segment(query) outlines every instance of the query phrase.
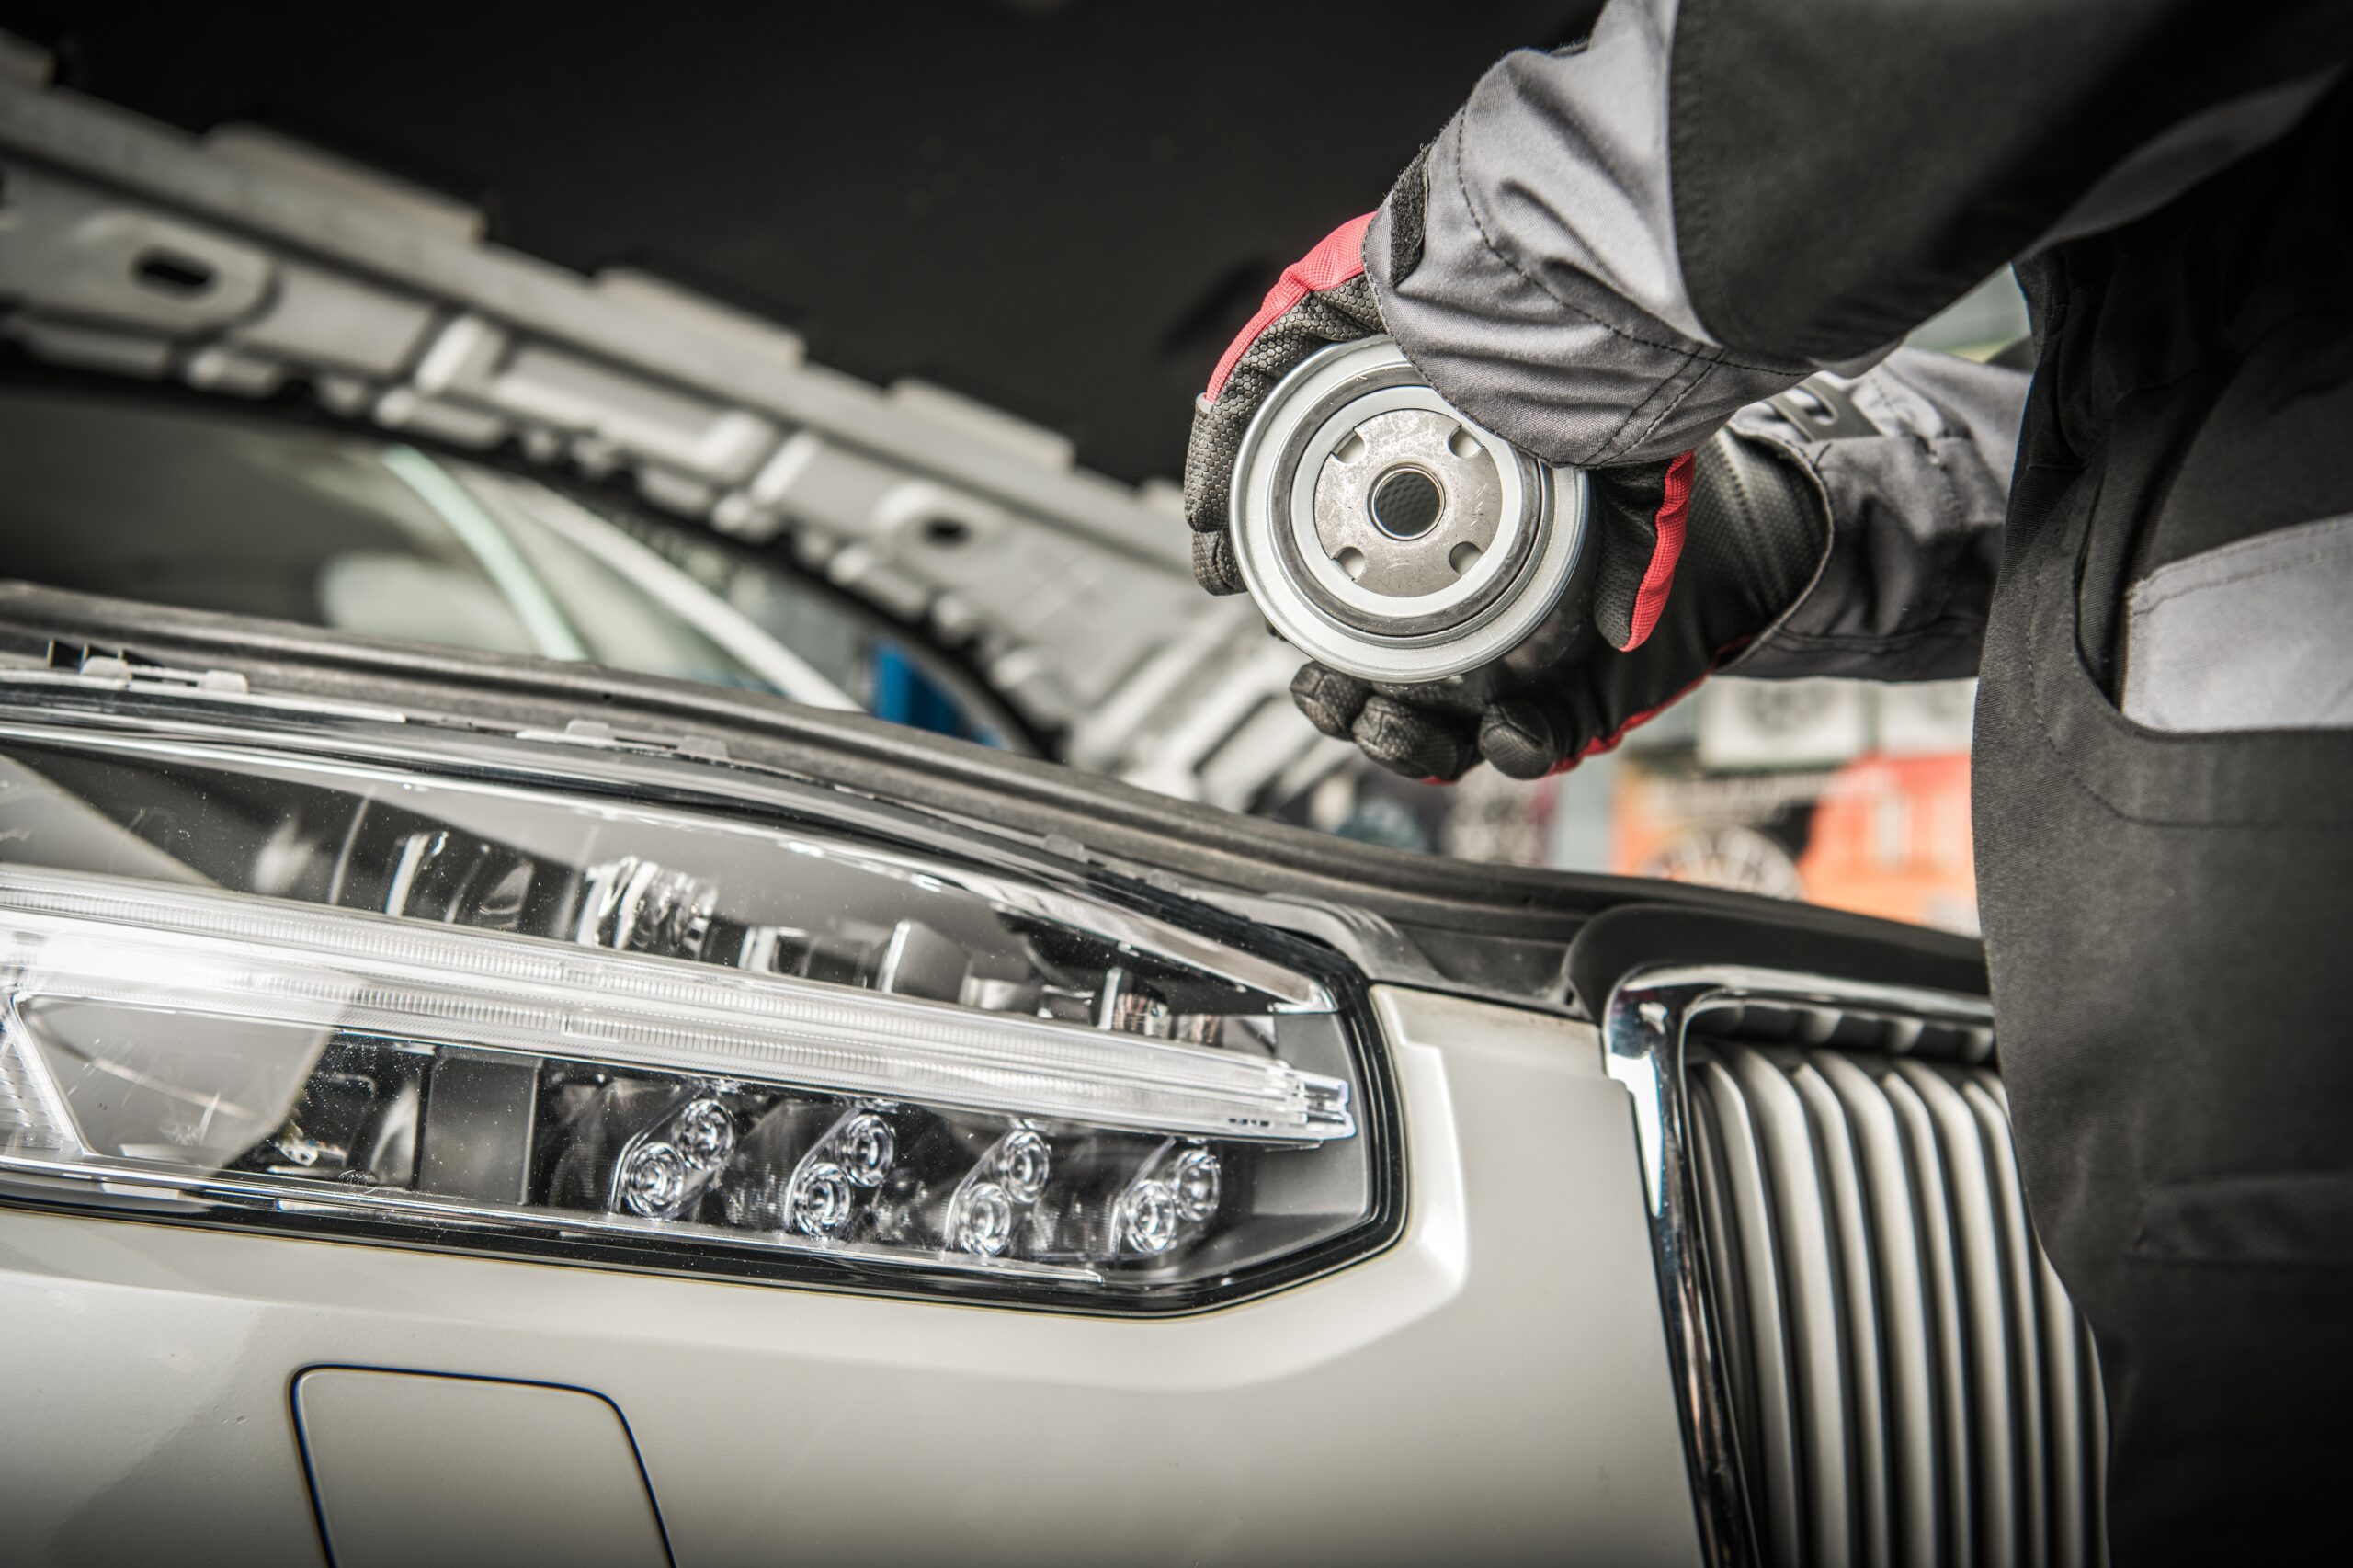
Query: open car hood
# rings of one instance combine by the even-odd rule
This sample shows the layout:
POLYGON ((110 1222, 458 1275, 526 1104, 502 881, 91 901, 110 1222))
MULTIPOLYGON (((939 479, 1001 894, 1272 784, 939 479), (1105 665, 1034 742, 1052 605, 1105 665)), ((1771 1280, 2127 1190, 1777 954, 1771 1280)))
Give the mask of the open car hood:
POLYGON ((400 644, 290 625, 0 584, 0 668, 85 672, 85 680, 185 693, 191 699, 363 705, 429 722, 446 722, 774 768, 1044 848, 1337 948, 1373 978, 1590 1016, 1624 969, 1702 947, 1715 957, 1982 994, 1984 984, 1981 945, 1946 933, 1734 892, 1643 880, 1478 864, 1391 850, 1180 801, 1061 767, 873 720, 700 685, 545 660, 400 644))

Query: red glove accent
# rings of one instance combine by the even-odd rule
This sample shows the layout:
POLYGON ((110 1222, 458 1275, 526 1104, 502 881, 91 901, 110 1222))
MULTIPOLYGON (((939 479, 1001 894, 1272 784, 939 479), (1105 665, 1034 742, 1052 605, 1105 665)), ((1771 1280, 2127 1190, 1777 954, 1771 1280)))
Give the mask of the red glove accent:
POLYGON ((1204 396, 1214 403, 1235 362, 1260 333, 1310 293, 1331 289, 1362 273, 1362 239, 1375 214, 1368 213, 1347 222, 1325 237, 1308 255, 1287 268, 1265 298, 1259 309, 1224 351, 1212 372, 1204 396))
POLYGON ((1695 452, 1686 451, 1671 460, 1665 474, 1660 506, 1655 517, 1656 537, 1653 555, 1639 586, 1631 619, 1631 637, 1622 652, 1631 652, 1648 639, 1665 606, 1683 546, 1696 459, 1695 452))

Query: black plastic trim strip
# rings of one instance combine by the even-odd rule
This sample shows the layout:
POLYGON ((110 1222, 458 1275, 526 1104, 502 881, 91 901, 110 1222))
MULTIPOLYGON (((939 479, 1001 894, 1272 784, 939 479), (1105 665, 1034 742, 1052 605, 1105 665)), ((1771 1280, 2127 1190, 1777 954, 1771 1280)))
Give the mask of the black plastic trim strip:
MULTIPOLYGON (((1568 975, 1574 993, 1596 1018, 1620 981, 1636 970, 1664 965, 1745 966, 1984 997, 1990 994, 1981 943, 1954 934, 1845 915, 1807 905, 1751 899, 1736 913, 1660 899, 1596 911, 1569 950, 1568 975)), ((1665 893, 1671 884, 1645 883, 1645 890, 1665 893)))
MULTIPOLYGON (((148 605, 0 581, 0 649, 39 660, 51 641, 127 648, 166 666, 233 669, 258 688, 541 728, 579 717, 722 738, 733 756, 1001 830, 1069 842, 1089 858, 1257 893, 1347 905, 1435 937, 1422 945, 1449 980, 1559 1002, 1558 964, 1531 961, 1530 945, 1566 946, 1599 914, 1638 903, 1789 926, 1877 946, 1901 947, 1908 928, 1878 919, 1656 881, 1490 865, 1392 850, 1165 797, 1050 762, 1020 757, 852 714, 814 710, 753 694, 574 664, 403 643, 249 618, 148 605)), ((1974 951, 1964 938, 1938 938, 1931 949, 1974 951)), ((1608 992, 1576 987, 1588 1010, 1608 992)))

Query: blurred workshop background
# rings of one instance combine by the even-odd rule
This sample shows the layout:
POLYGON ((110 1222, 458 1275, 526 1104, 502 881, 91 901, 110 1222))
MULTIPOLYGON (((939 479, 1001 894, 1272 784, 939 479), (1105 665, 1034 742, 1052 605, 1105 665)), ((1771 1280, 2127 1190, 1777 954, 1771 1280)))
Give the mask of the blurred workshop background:
MULTIPOLYGON (((395 191, 438 236, 587 278, 617 311, 681 295, 792 365, 882 387, 887 406, 991 429, 1048 468, 1092 472, 1181 547, 1170 501, 1194 391, 1278 270, 1342 219, 1370 207, 1499 51, 1577 37, 1592 0, 1523 0, 1450 11, 1370 2, 1348 12, 1227 4, 1164 10, 1070 0, 835 8, 665 6, 419 4, 391 10, 254 1, 192 6, 6 0, 0 27, 44 53, 43 82, 192 136, 250 179, 342 180, 381 209, 395 191)), ((1481 773, 1449 790, 1402 783, 1313 735, 1281 699, 1291 660, 1227 606, 1199 603, 1171 551, 1147 562, 1059 531, 1023 535, 1025 513, 891 500, 852 518, 814 499, 673 471, 546 426, 543 410, 460 389, 437 401, 302 362, 293 349, 238 375, 175 347, 152 296, 112 340, 41 315, 36 277, 1 333, 0 434, 40 475, 0 486, 0 510, 59 540, 46 582, 765 687, 1117 773, 1142 784, 1370 841, 1463 858, 1705 881, 1973 931, 1967 801, 1971 687, 1714 681, 1609 755, 1531 787, 1481 773), (73 548, 79 519, 167 516, 172 495, 234 494, 249 554, 231 562, 179 559, 164 528, 73 548), (172 401, 131 407, 117 382, 130 373, 172 401), (130 440, 144 456, 137 481, 108 458, 130 440)), ((1983 358, 2027 331, 2021 301, 2002 277, 1921 331, 1921 345, 1983 358)), ((201 299, 212 280, 164 269, 142 285, 201 299)), ((688 335, 681 335, 676 387, 700 386, 688 335)))

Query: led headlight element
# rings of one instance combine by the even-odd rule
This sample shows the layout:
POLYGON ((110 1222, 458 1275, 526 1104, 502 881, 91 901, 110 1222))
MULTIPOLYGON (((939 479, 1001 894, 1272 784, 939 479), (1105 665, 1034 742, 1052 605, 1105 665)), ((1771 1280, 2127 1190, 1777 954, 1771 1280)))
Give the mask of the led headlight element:
POLYGON ((1339 971, 1299 949, 1282 959, 1120 902, 1108 886, 972 863, 965 842, 826 820, 823 791, 730 778, 735 799, 532 776, 520 751, 469 737, 459 758, 410 732, 396 763, 348 734, 217 737, 39 722, 0 714, 0 1198, 96 1209, 129 1202, 198 1220, 598 1262, 1119 1309, 1196 1306, 1360 1255, 1394 1223, 1394 1157, 1374 1145, 1385 1109, 1339 971))
POLYGON ((832 1136, 836 1144, 847 1179, 856 1186, 870 1188, 881 1186, 889 1176, 896 1158, 896 1136, 886 1118, 870 1111, 859 1111, 849 1116, 832 1136))
POLYGON ((1041 1019, 992 1015, 778 977, 751 978, 564 949, 527 938, 419 929, 395 922, 175 890, 121 889, 96 880, 17 869, 0 871, 0 909, 18 949, 89 998, 315 1026, 418 1031, 489 1050, 565 1055, 698 1076, 722 1075, 792 1083, 847 1095, 887 1094, 944 1105, 1140 1128, 1233 1134, 1279 1142, 1317 1142, 1352 1132, 1347 1085, 1275 1061, 1140 1039, 1041 1019))

